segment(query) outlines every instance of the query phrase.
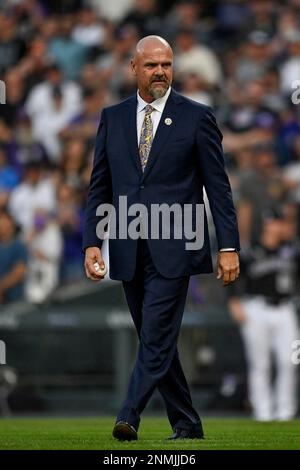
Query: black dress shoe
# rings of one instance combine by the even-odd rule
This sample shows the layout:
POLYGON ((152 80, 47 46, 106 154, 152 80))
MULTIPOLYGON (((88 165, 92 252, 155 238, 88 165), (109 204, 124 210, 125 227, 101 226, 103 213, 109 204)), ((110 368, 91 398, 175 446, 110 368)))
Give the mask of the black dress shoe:
POLYGON ((124 421, 120 421, 115 424, 113 431, 113 437, 121 441, 129 441, 136 440, 138 439, 137 432, 133 426, 128 423, 124 421))
POLYGON ((188 439, 204 439, 204 435, 202 430, 188 430, 184 429, 176 428, 173 435, 166 440, 188 439))

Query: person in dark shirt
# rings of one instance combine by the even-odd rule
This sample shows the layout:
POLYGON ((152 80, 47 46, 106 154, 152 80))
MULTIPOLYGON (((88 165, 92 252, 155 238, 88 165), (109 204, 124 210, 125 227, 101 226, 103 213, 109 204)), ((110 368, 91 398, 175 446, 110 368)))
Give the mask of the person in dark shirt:
POLYGON ((27 252, 25 245, 16 237, 16 225, 12 217, 6 212, 0 212, 0 304, 23 300, 24 290, 24 279, 26 274, 27 252))
POLYGON ((12 15, 6 11, 0 11, 0 74, 3 74, 17 64, 24 56, 26 49, 24 41, 20 38, 18 34, 18 30, 16 21, 12 15))
POLYGON ((252 406, 254 417, 257 421, 284 420, 289 420, 293 418, 297 410, 296 401, 296 368, 291 359, 293 341, 299 338, 296 311, 292 301, 296 291, 299 278, 300 254, 299 249, 291 240, 290 223, 281 217, 274 216, 264 219, 260 243, 253 247, 242 251, 240 257, 241 274, 239 283, 229 287, 229 309, 234 319, 239 323, 245 347, 248 364, 248 377, 249 399, 252 406), (276 382, 273 390, 271 378, 272 352, 276 363, 276 382))

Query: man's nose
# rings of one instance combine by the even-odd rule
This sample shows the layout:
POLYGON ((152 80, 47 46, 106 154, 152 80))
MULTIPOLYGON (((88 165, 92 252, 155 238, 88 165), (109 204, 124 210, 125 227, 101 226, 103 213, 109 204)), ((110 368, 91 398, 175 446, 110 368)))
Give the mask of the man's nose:
POLYGON ((155 72, 155 74, 160 76, 164 75, 164 73, 163 69, 161 65, 157 65, 155 72))

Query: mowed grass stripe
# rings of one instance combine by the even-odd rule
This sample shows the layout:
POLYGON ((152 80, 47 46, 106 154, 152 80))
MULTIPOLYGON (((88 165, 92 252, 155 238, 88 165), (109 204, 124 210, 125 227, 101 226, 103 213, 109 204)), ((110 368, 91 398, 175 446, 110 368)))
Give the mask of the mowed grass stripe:
POLYGON ((22 418, 0 419, 0 450, 25 450, 29 449, 44 450, 59 450, 63 449, 70 450, 166 450, 247 450, 264 449, 268 450, 275 449, 300 449, 300 421, 296 420, 292 422, 257 423, 247 419, 213 418, 203 419, 206 440, 165 441, 172 433, 166 418, 143 418, 139 432, 139 440, 135 442, 127 442, 121 443, 113 439, 111 434, 114 423, 114 418, 96 418, 22 418))

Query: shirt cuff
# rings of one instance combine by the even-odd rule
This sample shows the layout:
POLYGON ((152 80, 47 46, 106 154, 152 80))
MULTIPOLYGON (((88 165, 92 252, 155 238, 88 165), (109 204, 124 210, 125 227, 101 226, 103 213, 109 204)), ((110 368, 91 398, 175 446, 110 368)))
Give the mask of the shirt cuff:
POLYGON ((238 251, 234 248, 222 248, 218 251, 223 252, 233 252, 238 251))

